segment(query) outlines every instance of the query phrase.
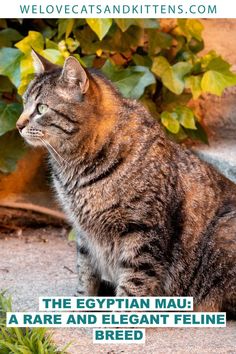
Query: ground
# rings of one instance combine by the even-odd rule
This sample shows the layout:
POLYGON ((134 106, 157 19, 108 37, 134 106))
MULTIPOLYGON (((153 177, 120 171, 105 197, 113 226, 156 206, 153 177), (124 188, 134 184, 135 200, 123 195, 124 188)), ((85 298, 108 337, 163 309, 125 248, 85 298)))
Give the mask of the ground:
MULTIPOLYGON (((14 301, 14 310, 24 311, 31 310, 38 311, 38 296, 72 296, 76 294, 76 285, 77 279, 75 266, 76 262, 76 249, 74 241, 68 241, 66 228, 49 227, 34 229, 23 229, 19 228, 12 233, 0 233, 0 289, 7 289, 12 294, 14 301)), ((148 329, 146 335, 146 345, 93 345, 91 329, 54 329, 54 340, 60 347, 71 341, 73 342, 68 350, 68 354, 129 354, 134 353, 146 354, 179 353, 184 354, 191 353, 235 353, 236 341, 235 337, 236 331, 236 322, 227 322, 227 328, 215 328, 195 329, 188 328, 182 329, 148 329)))
MULTIPOLYGON (((18 218, 14 210, 14 217, 0 210, 0 289, 8 289, 14 300, 14 310, 38 310, 38 296, 73 296, 76 292, 76 282, 75 257, 76 253, 75 244, 67 240, 67 231, 62 224, 59 228, 51 227, 36 229, 22 229, 22 224, 28 226, 37 224, 33 213, 28 210, 18 218)), ((145 346, 141 345, 93 345, 91 331, 83 329, 58 329, 54 331, 54 338, 58 345, 63 345, 73 340, 72 344, 68 352, 72 354, 132 354, 152 354, 173 353, 178 354, 201 353, 236 353, 236 322, 228 322, 226 328, 212 329, 153 329, 147 331, 145 346)), ((202 112, 210 134, 210 146, 202 145, 197 145, 194 149, 200 156, 213 164, 231 179, 236 182, 236 162, 235 158, 236 148, 235 142, 236 126, 236 87, 226 91, 223 98, 213 97, 205 97, 200 100, 200 108, 202 112)), ((25 165, 22 161, 21 175, 16 177, 9 185, 12 193, 18 193, 18 189, 28 192, 27 197, 12 195, 7 197, 7 203, 14 207, 22 207, 27 201, 27 209, 32 209, 32 200, 40 209, 47 207, 47 212, 52 214, 51 197, 46 199, 35 195, 36 187, 32 182, 31 174, 36 176, 35 180, 40 185, 38 189, 41 191, 43 185, 47 184, 40 162, 37 170, 32 166, 41 158, 36 154, 30 156, 30 164, 25 165), (40 184, 40 174, 42 180, 40 184)), ((204 19, 203 23, 205 27, 204 36, 206 44, 205 53, 213 48, 220 53, 236 68, 236 19, 204 19)), ((38 224, 47 224, 49 220, 41 216, 38 224)), ((6 187, 1 179, 0 191, 6 192, 6 187)), ((1 200, 2 205, 6 205, 6 200, 1 200)), ((54 225, 53 219, 49 224, 54 225)))

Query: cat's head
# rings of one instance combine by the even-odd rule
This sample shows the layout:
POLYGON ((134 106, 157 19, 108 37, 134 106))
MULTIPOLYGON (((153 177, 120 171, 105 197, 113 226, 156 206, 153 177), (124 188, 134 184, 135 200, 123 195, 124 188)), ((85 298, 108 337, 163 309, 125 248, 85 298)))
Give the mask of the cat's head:
POLYGON ((51 63, 33 51, 36 74, 35 78, 30 84, 23 96, 24 106, 23 112, 17 122, 16 125, 22 137, 30 144, 36 146, 42 146, 48 143, 54 146, 62 145, 71 142, 74 138, 80 139, 81 130, 86 131, 87 124, 86 119, 90 113, 91 108, 87 97, 90 86, 89 75, 75 57, 68 57, 65 62, 63 67, 58 66, 51 63))

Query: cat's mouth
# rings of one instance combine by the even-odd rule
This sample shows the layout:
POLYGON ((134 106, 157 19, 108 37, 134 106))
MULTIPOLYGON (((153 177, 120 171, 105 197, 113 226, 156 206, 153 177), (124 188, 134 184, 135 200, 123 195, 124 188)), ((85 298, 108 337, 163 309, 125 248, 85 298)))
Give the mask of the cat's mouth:
POLYGON ((35 146, 43 145, 43 143, 42 141, 44 137, 44 133, 41 130, 33 128, 28 129, 27 126, 20 131, 21 136, 28 142, 26 143, 28 143, 35 146))

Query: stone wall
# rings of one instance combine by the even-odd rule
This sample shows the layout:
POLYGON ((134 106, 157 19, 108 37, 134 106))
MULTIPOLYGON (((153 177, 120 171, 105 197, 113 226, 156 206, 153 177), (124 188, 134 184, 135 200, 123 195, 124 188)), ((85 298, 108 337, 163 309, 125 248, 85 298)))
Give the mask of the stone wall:
MULTIPOLYGON (((193 147, 194 151, 202 158, 211 163, 230 179, 236 182, 236 86, 225 91, 224 95, 220 98, 215 96, 208 95, 200 99, 199 104, 204 117, 204 121, 209 130, 209 146, 199 144, 193 147)), ((233 65, 233 68, 236 72, 236 19, 206 19, 201 21, 205 27, 204 34, 205 45, 204 54, 213 49, 218 53, 219 53, 233 65)))

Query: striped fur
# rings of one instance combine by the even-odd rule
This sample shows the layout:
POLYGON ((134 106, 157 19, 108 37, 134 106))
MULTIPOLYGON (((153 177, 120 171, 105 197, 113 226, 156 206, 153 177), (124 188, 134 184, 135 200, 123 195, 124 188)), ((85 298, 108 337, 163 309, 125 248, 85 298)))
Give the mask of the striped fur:
POLYGON ((207 310, 228 310, 235 313, 236 284, 236 186, 190 152, 166 138, 159 125, 138 102, 125 99, 120 95, 110 82, 99 73, 92 71, 86 72, 86 92, 82 94, 80 65, 73 60, 67 62, 63 69, 54 67, 52 71, 41 73, 30 85, 25 96, 25 108, 18 125, 22 135, 32 145, 47 144, 54 186, 60 201, 71 223, 78 233, 78 257, 79 291, 80 295, 97 295, 100 281, 104 279, 112 283, 118 296, 157 296, 162 295, 173 296, 193 296, 196 309, 207 310), (36 108, 39 103, 47 104, 48 108, 45 114, 39 115, 36 108), (62 77, 66 71, 71 74, 72 80, 62 77), (77 80, 73 71, 77 65, 77 80))

